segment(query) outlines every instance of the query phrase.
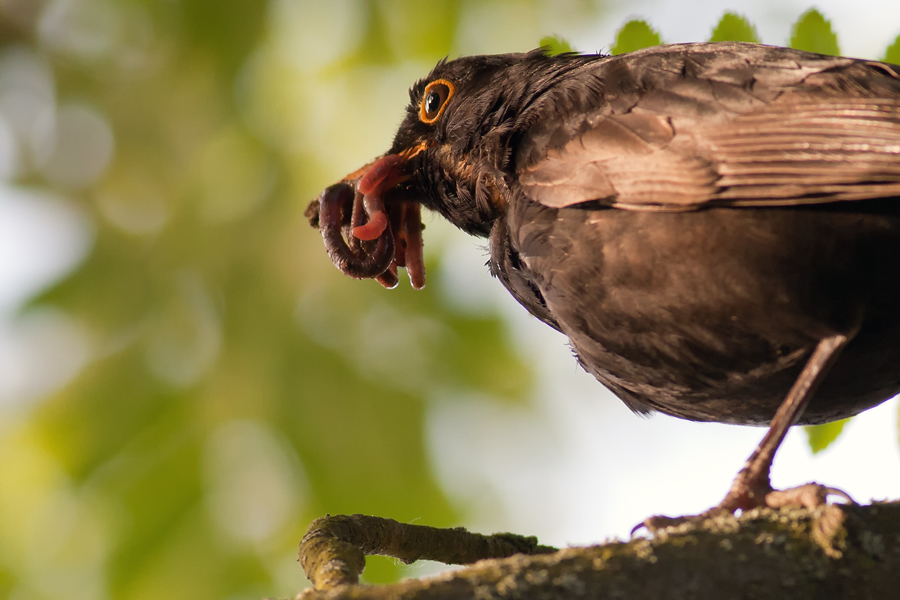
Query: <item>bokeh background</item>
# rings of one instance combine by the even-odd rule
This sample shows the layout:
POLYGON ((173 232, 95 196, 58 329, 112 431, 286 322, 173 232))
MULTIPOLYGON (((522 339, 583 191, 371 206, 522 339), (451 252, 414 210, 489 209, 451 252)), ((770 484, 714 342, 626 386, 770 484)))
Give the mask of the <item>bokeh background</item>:
MULTIPOLYGON (((553 33, 581 51, 618 51, 656 34, 665 42, 708 40, 726 9, 743 14, 756 28, 729 30, 775 44, 797 44, 900 63, 900 3, 825 0, 802 31, 793 28, 810 6, 806 1, 636 1, 361 0, 0 0, 0 599, 235 599, 291 596, 306 585, 294 552, 309 520, 326 513, 366 513, 426 524, 538 535, 545 544, 584 544, 619 535, 650 514, 698 512, 717 502, 764 431, 634 416, 575 365, 562 337, 527 316, 486 273, 484 243, 466 237, 432 216, 426 216, 427 289, 416 293, 404 282, 394 291, 340 276, 301 213, 318 191, 386 150, 407 100, 407 88, 443 56, 528 50, 553 33), (644 18, 656 33, 636 27, 630 37, 616 34, 633 17, 644 18)), ((785 486, 815 479, 844 488, 859 499, 900 497, 900 453, 896 399, 849 422, 834 444, 814 455, 840 428, 792 432, 775 466, 774 483, 785 486)), ((437 568, 372 558, 364 577, 371 582, 421 575, 437 568)))

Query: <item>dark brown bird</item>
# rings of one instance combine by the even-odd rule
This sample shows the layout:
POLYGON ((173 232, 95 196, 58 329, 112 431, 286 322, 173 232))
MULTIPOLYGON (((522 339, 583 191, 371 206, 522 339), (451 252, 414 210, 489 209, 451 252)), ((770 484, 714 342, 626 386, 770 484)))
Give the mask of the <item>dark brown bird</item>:
POLYGON ((820 503, 831 490, 814 484, 774 493, 767 477, 774 454, 791 424, 827 422, 856 414, 900 393, 900 66, 744 43, 703 43, 663 46, 618 56, 530 53, 468 57, 441 63, 410 90, 411 103, 388 153, 325 191, 307 210, 312 223, 322 230, 331 259, 346 274, 394 286, 398 266, 406 266, 415 287, 424 286, 419 205, 437 212, 468 233, 490 239, 490 270, 519 302, 536 317, 567 335, 582 366, 638 413, 661 412, 690 420, 772 425, 717 509, 820 503))

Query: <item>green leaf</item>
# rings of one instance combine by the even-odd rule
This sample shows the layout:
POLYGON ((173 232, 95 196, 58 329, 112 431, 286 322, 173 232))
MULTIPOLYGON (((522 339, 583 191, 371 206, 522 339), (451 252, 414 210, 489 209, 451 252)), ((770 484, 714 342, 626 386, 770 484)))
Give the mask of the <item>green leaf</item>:
POLYGON ((568 41, 558 35, 543 36, 540 40, 539 46, 547 49, 547 53, 551 56, 555 56, 560 54, 574 51, 568 41))
POLYGON ((831 24, 817 9, 811 9, 802 15, 794 26, 791 41, 791 48, 831 55, 840 55, 839 47, 836 34, 832 30, 831 24))
POLYGON ((894 41, 887 49, 884 56, 883 61, 895 64, 900 64, 900 35, 894 40, 894 41))
POLYGON ((619 31, 616 36, 616 40, 611 49, 612 55, 617 55, 661 44, 661 39, 658 32, 652 29, 646 21, 642 20, 633 20, 626 23, 619 31))
POLYGON ((816 454, 825 449, 838 437, 849 419, 844 419, 825 424, 804 427, 808 437, 808 443, 813 454, 816 454))
POLYGON ((755 27, 743 16, 733 12, 726 12, 722 17, 717 25, 714 29, 709 41, 713 42, 726 41, 733 41, 759 43, 760 41, 755 27))

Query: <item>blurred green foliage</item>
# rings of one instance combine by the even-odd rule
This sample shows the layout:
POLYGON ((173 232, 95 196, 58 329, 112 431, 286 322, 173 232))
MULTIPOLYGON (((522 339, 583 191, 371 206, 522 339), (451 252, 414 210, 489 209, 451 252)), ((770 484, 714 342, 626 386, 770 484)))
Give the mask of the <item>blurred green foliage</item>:
POLYGON ((899 35, 890 46, 886 50, 882 60, 889 62, 893 64, 900 64, 900 35, 899 35))
POLYGON ((636 19, 628 22, 617 32, 616 39, 610 50, 612 55, 617 55, 661 44, 661 39, 659 34, 644 20, 636 19))
POLYGON ((849 419, 845 419, 820 425, 803 427, 807 434, 808 442, 810 449, 814 455, 825 449, 833 442, 835 441, 843 429, 849 419))
POLYGON ((840 51, 836 35, 832 29, 830 22, 816 9, 810 9, 800 17, 793 27, 790 46, 797 49, 831 55, 839 55, 840 51))
POLYGON ((549 54, 552 56, 568 52, 573 52, 573 49, 569 43, 569 42, 562 38, 554 35, 555 36, 546 36, 541 39, 539 45, 542 47, 547 48, 549 54))
POLYGON ((722 17, 714 29, 709 41, 713 42, 726 41, 732 41, 758 43, 760 42, 758 35, 754 26, 743 16, 732 12, 726 12, 722 17))
MULTIPOLYGON (((368 1, 331 3, 210 1, 47 4, 10 1, 0 6, 0 52, 23 52, 50 69, 57 107, 74 100, 90 106, 114 132, 115 156, 102 175, 86 185, 67 187, 34 168, 21 173, 17 183, 54 189, 89 217, 94 232, 90 255, 70 276, 32 301, 26 313, 53 307, 86 333, 92 356, 71 383, 4 421, 0 437, 0 598, 229 598, 295 594, 305 583, 295 551, 309 521, 326 513, 366 513, 451 526, 459 520, 433 479, 423 438, 424 411, 431 395, 478 390, 501 401, 521 401, 530 387, 530 376, 496 316, 449 310, 439 293, 441 226, 428 224, 430 291, 416 294, 406 284, 392 292, 344 277, 327 260, 320 237, 301 213, 317 192, 385 148, 405 103, 406 86, 454 48, 463 2, 434 2, 423 12, 417 3, 368 1), (392 112, 376 136, 363 129, 386 105, 392 112), (384 76, 410 60, 415 72, 396 81, 384 76), (342 149, 335 140, 355 138, 363 143, 342 149)), ((395 580, 404 570, 392 561, 375 559, 365 573, 370 581, 395 580)))

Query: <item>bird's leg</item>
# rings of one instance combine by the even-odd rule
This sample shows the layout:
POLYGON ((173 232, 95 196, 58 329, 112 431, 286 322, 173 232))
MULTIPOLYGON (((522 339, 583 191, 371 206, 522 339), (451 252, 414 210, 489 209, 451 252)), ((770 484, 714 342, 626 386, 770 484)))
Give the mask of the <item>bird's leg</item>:
POLYGON ((774 491, 770 483, 769 474, 775 454, 791 426, 797 423, 815 392, 848 341, 848 336, 838 334, 821 340, 777 411, 765 436, 736 477, 729 492, 716 509, 732 512, 738 509, 746 510, 754 507, 770 505, 782 506, 798 504, 810 507, 824 503, 825 496, 834 491, 814 483, 783 491, 774 491))
POLYGON ((840 495, 852 503, 851 498, 844 492, 814 483, 810 483, 786 490, 772 490, 769 475, 775 454, 791 426, 797 423, 820 383, 825 377, 849 339, 846 335, 837 334, 821 340, 777 411, 765 436, 736 477, 727 495, 719 505, 699 515, 675 518, 662 516, 650 517, 633 529, 631 534, 644 527, 653 532, 663 528, 691 521, 698 521, 724 512, 731 513, 739 509, 744 510, 765 506, 772 508, 797 505, 813 508, 824 503, 829 494, 840 495))

